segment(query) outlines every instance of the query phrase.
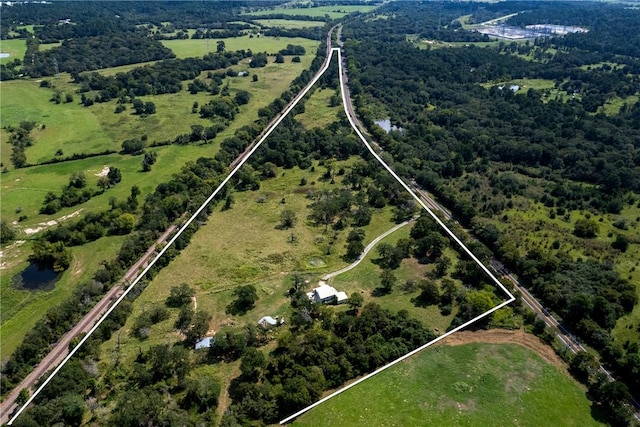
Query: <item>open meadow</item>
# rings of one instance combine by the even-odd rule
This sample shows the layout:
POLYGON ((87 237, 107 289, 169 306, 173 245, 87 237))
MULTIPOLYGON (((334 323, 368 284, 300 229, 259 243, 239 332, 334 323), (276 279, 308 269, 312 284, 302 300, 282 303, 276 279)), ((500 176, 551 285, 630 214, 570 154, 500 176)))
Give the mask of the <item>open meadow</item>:
POLYGON ((318 88, 311 94, 305 104, 305 112, 296 115, 296 120, 303 124, 306 129, 311 129, 315 127, 325 127, 338 119, 338 114, 343 111, 340 103, 331 107, 331 97, 341 95, 334 90, 327 88, 318 88))
MULTIPOLYGON (((14 169, 10 161, 11 146, 7 142, 10 134, 4 129, 0 129, 1 161, 8 171, 2 174, 0 216, 17 229, 19 238, 33 239, 32 230, 43 229, 50 223, 73 214, 79 215, 108 209, 110 198, 125 199, 135 184, 141 189, 141 201, 161 183, 166 182, 187 162, 202 157, 213 157, 223 139, 232 135, 237 129, 258 119, 258 110, 266 106, 288 88, 291 81, 310 65, 314 57, 316 42, 311 42, 300 63, 292 63, 289 58, 284 64, 276 64, 271 57, 266 67, 250 70, 260 79, 254 83, 250 77, 232 77, 225 80, 232 96, 239 90, 248 90, 251 95, 248 104, 242 106, 234 121, 209 144, 173 145, 149 148, 157 153, 157 161, 149 172, 141 172, 142 156, 113 154, 53 164, 14 169), (54 215, 39 214, 45 195, 50 191, 59 194, 74 172, 84 172, 88 179, 88 188, 97 190, 98 175, 107 166, 116 167, 122 171, 122 182, 82 204, 62 209, 54 215)), ((75 153, 120 150, 123 140, 147 134, 149 142, 172 139, 179 134, 189 132, 192 124, 208 125, 210 121, 190 112, 194 101, 205 104, 212 95, 202 93, 193 96, 185 90, 175 94, 141 97, 145 101, 154 101, 158 113, 147 117, 134 116, 129 107, 124 113, 114 114, 115 101, 84 107, 75 102, 56 104, 50 101, 54 89, 41 88, 35 80, 18 80, 0 83, 2 125, 17 125, 24 120, 34 121, 39 125, 31 131, 35 144, 25 150, 28 162, 37 162, 54 158, 57 150, 62 149, 65 157, 75 153)), ((25 268, 31 249, 29 240, 25 244, 3 247, 2 262, 2 359, 12 352, 26 333, 48 308, 63 300, 79 282, 75 279, 67 281, 68 271, 53 291, 33 292, 13 289, 11 279, 25 268)), ((86 271, 94 272, 100 261, 114 256, 121 240, 114 238, 110 242, 114 250, 94 244, 71 248, 75 258, 82 259, 85 250, 91 251, 96 260, 86 271)), ((58 90, 72 93, 76 99, 77 85, 71 83, 68 73, 48 78, 58 90)), ((247 60, 232 68, 236 71, 249 70, 247 60)), ((289 41, 283 39, 276 47, 284 48, 289 41)), ((107 69, 100 71, 109 74, 115 70, 107 69)), ((116 71, 127 71, 120 66, 116 71)))
MULTIPOLYGON (((310 190, 319 191, 336 187, 320 179, 325 170, 316 166, 316 171, 293 169, 280 171, 281 176, 262 182, 259 191, 233 192, 234 202, 231 209, 221 210, 219 206, 192 239, 188 247, 153 279, 134 303, 134 310, 123 330, 128 331, 138 315, 153 304, 163 304, 171 288, 185 282, 195 289, 198 309, 207 311, 214 316, 210 326, 214 333, 229 325, 253 324, 264 315, 288 315, 290 308, 286 294, 290 286, 290 275, 295 272, 306 274, 310 282, 306 287, 310 289, 315 286, 323 275, 348 265, 342 259, 347 231, 339 233, 309 224, 307 218, 311 201, 305 195, 310 190), (259 300, 255 308, 243 316, 232 316, 225 313, 225 308, 233 298, 231 294, 234 288, 246 284, 253 284, 258 291, 259 300), (280 214, 285 208, 296 212, 297 221, 293 229, 283 230, 278 228, 280 214), (298 185, 303 177, 310 183, 303 186, 298 185)), ((134 354, 140 346, 176 341, 173 331, 174 315, 172 318, 154 326, 149 339, 141 343, 138 339, 121 334, 120 341, 124 353, 134 354)), ((375 213, 370 225, 366 227, 365 243, 393 227, 390 210, 384 209, 375 213)), ((104 344, 105 349, 114 344, 111 340, 104 344)))
POLYGON ((379 6, 373 5, 335 5, 333 6, 305 7, 306 8, 281 8, 265 9, 246 13, 243 15, 258 16, 263 15, 280 14, 292 16, 301 16, 326 17, 329 19, 339 19, 349 14, 357 12, 366 13, 376 9, 379 6))
POLYGON ((253 21, 263 27, 272 27, 288 29, 293 29, 313 27, 321 27, 325 25, 325 23, 321 21, 309 21, 299 20, 277 19, 258 19, 253 21))
MULTIPOLYGON (((269 54, 274 54, 283 49, 289 44, 300 45, 306 49, 308 55, 314 55, 318 45, 318 41, 297 37, 250 36, 249 34, 244 36, 221 39, 225 44, 226 51, 250 50, 254 53, 265 52, 269 54)), ((199 57, 211 52, 216 52, 218 39, 186 39, 184 40, 161 40, 162 44, 173 51, 178 58, 199 57)))
POLYGON ((0 52, 6 54, 10 55, 7 57, 0 57, 0 64, 5 64, 14 60, 14 59, 18 59, 22 62, 24 60, 24 56, 26 52, 26 41, 23 39, 7 39, 3 40, 0 40, 0 52))
POLYGON ((530 426, 552 425, 561 426, 596 426, 601 425, 590 416, 590 404, 580 386, 565 373, 547 363, 531 350, 514 344, 494 344, 475 343, 456 346, 441 345, 429 348, 309 411, 294 422, 294 426, 366 425, 373 426, 472 426, 507 425, 530 426))

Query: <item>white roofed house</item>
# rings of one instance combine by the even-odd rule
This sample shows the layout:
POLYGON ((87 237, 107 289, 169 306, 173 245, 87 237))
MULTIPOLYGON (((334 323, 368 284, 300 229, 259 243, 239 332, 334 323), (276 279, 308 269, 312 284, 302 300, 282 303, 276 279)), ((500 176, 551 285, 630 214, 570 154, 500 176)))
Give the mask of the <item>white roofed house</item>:
POLYGON ((347 293, 337 290, 331 286, 326 284, 324 281, 320 281, 320 286, 307 293, 310 300, 316 303, 323 303, 327 304, 332 303, 340 304, 346 302, 348 298, 347 293))

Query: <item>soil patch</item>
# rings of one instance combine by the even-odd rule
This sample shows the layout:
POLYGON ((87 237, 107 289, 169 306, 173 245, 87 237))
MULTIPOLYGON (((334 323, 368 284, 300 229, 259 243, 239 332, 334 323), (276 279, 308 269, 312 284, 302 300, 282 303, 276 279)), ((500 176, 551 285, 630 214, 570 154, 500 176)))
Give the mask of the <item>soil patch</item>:
POLYGON ((561 371, 568 373, 566 363, 557 355, 553 349, 537 337, 522 330, 518 330, 490 329, 492 330, 462 331, 453 334, 441 341, 442 344, 454 346, 470 343, 482 343, 503 344, 510 343, 522 346, 533 351, 548 363, 554 366, 561 371))

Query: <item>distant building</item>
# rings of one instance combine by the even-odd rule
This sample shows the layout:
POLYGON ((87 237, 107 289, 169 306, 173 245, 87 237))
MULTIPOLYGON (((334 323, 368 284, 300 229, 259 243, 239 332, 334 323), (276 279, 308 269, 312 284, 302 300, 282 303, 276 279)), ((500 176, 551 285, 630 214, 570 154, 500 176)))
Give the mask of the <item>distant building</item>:
POLYGON ((347 301, 348 297, 346 293, 341 291, 338 291, 334 288, 321 281, 320 286, 307 293, 308 298, 312 301, 316 303, 326 303, 324 304, 332 303, 341 304, 347 301))
POLYGON ((249 73, 246 71, 241 71, 237 73, 237 76, 240 77, 244 77, 248 76, 249 73))
POLYGON ((213 337, 206 337, 195 343, 195 350, 197 350, 205 348, 210 348, 213 343, 216 339, 213 337))

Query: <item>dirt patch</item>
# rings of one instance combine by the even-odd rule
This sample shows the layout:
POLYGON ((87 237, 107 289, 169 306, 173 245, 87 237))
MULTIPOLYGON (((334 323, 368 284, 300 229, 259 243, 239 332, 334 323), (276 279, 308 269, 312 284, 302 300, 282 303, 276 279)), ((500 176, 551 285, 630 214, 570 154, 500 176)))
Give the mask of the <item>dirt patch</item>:
POLYGON ((468 331, 463 331, 453 334, 441 341, 442 344, 456 346, 471 343, 512 344, 516 344, 531 350, 540 356, 543 360, 559 369, 560 371, 567 372, 567 365, 555 352, 552 348, 535 336, 520 330, 515 331, 499 329, 492 329, 490 330, 468 331))
POLYGON ((26 228, 24 231, 25 234, 28 235, 34 234, 52 226, 54 226, 66 220, 74 217, 78 215, 83 210, 81 209, 67 215, 63 216, 55 220, 39 223, 37 227, 33 228, 26 228))
POLYGON ((106 166, 106 164, 100 172, 95 174, 95 176, 100 177, 106 177, 108 174, 110 170, 109 166, 106 166))

